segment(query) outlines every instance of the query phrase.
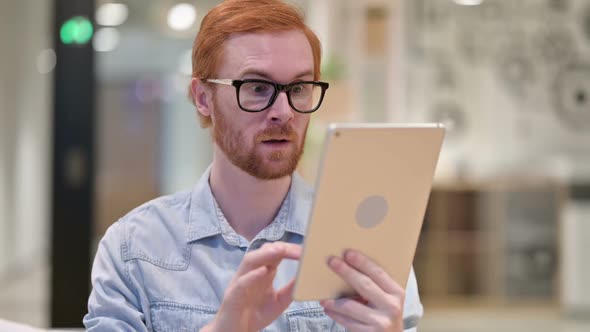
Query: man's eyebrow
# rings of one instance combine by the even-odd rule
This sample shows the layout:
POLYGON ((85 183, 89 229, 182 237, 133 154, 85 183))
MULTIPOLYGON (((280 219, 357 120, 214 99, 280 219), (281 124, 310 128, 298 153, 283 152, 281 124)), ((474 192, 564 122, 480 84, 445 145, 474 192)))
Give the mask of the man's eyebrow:
MULTIPOLYGON (((272 79, 272 74, 263 70, 255 69, 246 69, 240 73, 239 77, 242 77, 246 75, 254 75, 273 80, 272 79)), ((309 70, 301 73, 295 76, 295 79, 298 79, 302 77, 309 76, 313 76, 313 71, 309 70)))

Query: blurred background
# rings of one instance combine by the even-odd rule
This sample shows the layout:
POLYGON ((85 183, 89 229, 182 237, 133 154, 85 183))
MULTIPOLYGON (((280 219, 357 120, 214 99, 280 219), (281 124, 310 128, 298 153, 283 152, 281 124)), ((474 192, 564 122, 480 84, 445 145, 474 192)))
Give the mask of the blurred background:
MULTIPOLYGON (((590 188, 590 0, 290 0, 306 14, 307 21, 323 42, 323 79, 331 83, 322 109, 312 117, 301 173, 313 184, 325 127, 330 121, 444 122, 448 128, 414 264, 425 309, 419 331, 590 331, 590 322, 590 188)), ((199 127, 195 110, 186 97, 191 71, 191 47, 203 15, 220 1, 132 0, 1 0, 0 5, 0 239, 0 318, 44 328, 80 326, 90 288, 89 273, 96 246, 108 226, 133 208, 155 197, 191 187, 212 159, 209 133, 199 127)))

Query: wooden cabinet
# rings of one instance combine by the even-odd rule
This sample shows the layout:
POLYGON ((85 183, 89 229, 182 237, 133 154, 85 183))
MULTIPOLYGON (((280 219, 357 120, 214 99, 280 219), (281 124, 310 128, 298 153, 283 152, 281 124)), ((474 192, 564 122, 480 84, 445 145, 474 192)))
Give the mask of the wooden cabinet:
POLYGON ((414 262, 423 302, 428 305, 506 304, 532 301, 556 304, 559 298, 558 280, 559 276, 559 224, 561 205, 565 198, 563 187, 555 182, 538 179, 527 181, 519 179, 480 183, 436 184, 431 194, 414 262))

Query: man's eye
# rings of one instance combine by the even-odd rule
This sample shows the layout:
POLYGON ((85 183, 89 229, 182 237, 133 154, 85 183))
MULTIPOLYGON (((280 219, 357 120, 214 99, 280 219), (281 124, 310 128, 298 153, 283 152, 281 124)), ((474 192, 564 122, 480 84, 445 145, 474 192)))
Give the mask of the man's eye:
POLYGON ((297 85, 292 87, 291 92, 297 94, 304 92, 305 88, 303 85, 297 85))
POLYGON ((254 92, 260 94, 267 92, 269 90, 269 86, 265 84, 256 84, 258 85, 253 85, 251 89, 254 92))

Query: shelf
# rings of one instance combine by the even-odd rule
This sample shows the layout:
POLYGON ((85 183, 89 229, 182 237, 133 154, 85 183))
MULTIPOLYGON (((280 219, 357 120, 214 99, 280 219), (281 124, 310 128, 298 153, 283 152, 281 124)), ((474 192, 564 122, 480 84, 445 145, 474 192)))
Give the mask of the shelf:
POLYGON ((462 183, 454 186, 450 184, 435 186, 432 191, 416 253, 414 265, 424 303, 442 303, 446 306, 455 302, 468 306, 478 303, 486 305, 502 305, 532 301, 553 304, 557 302, 559 272, 557 263, 560 207, 564 198, 562 188, 550 181, 542 181, 532 184, 525 180, 512 182, 508 181, 490 182, 476 184, 462 183), (535 254, 541 250, 549 255, 535 254))

